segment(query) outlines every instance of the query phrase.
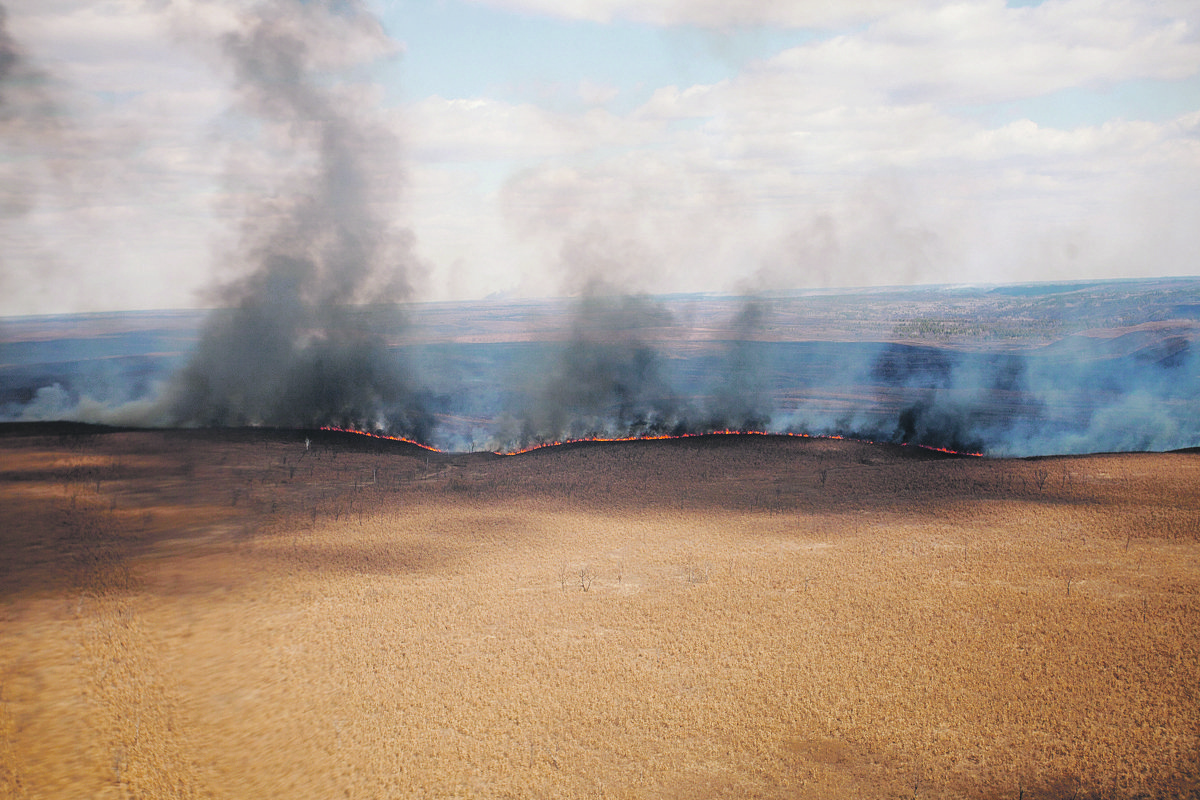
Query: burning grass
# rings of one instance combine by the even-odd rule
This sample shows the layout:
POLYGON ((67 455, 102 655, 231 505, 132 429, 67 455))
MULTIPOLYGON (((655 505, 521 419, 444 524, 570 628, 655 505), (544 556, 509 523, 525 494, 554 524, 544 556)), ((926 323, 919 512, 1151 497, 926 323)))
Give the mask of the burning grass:
MULTIPOLYGON (((721 437, 757 437, 843 440, 847 437, 839 435, 824 435, 812 436, 806 433, 790 432, 773 432, 758 430, 715 429, 701 432, 668 433, 656 434, 647 433, 622 436, 597 435, 539 442, 512 450, 498 450, 495 455, 519 455, 550 448, 558 448, 569 445, 663 441, 721 437)), ((410 444, 428 452, 441 453, 439 449, 406 437, 333 426, 323 426, 320 431, 359 436, 372 439, 410 444)), ((981 452, 960 452, 947 448, 913 443, 912 448, 958 456, 983 456, 981 452)), ((867 440, 855 440, 869 444, 875 443, 867 440)))
POLYGON ((1193 797, 1200 788, 1200 601, 1200 454, 1136 455, 1018 461, 955 458, 845 441, 745 437, 576 445, 509 457, 437 454, 383 441, 368 447, 314 437, 206 438, 201 434, 118 433, 71 446, 50 438, 4 438, 0 493, 8 518, 0 645, 0 794, 7 796, 298 796, 921 797, 1193 797))

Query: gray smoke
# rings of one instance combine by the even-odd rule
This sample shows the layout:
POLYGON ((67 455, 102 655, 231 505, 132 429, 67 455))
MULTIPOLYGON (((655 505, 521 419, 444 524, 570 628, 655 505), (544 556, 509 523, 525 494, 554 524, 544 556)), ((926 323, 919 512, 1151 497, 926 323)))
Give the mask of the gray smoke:
POLYGON ((1200 359, 1197 355, 1195 326, 1190 324, 1173 334, 1166 328, 1157 331, 1135 330, 1113 338, 1069 337, 1026 356, 1024 369, 1014 383, 1028 402, 1002 420, 982 430, 986 452, 997 455, 1179 449, 1200 446, 1200 359))
POLYGON ((722 355, 724 363, 709 377, 713 387, 707 395, 705 406, 706 413, 702 428, 709 430, 767 430, 771 421, 771 400, 768 394, 768 363, 762 351, 754 345, 763 331, 769 312, 769 306, 762 299, 751 297, 744 301, 731 325, 732 338, 724 343, 722 355))
POLYGON ((32 65, 23 49, 8 29, 8 13, 4 4, 0 3, 0 131, 3 131, 5 141, 10 141, 24 130, 42 123, 51 107, 44 86, 46 78, 44 73, 32 65))
POLYGON ((4 110, 8 103, 6 97, 8 90, 6 85, 21 60, 21 53, 15 41, 7 29, 7 9, 0 3, 0 110, 4 110))
POLYGON ((831 434, 1001 456, 1023 456, 1118 451, 1158 451, 1200 446, 1200 368, 1193 337, 1142 330, 1114 337, 1070 336, 1044 346, 988 352, 891 343, 839 346, 839 364, 822 365, 822 386, 856 397, 854 407, 837 414, 810 402, 788 409, 778 427, 815 434, 831 434), (874 402, 867 401, 867 387, 875 387, 874 402))
MULTIPOLYGON (((20 119, 19 105, 13 96, 15 90, 20 90, 16 80, 24 70, 25 59, 17 43, 8 31, 6 8, 0 3, 0 147, 7 149, 14 145, 17 132, 15 128, 20 119)), ((27 208, 28 196, 24 191, 13 191, 11 170, 5 169, 3 173, 4 180, 0 183, 4 188, 0 188, 0 220, 20 213, 27 208)))
POLYGON ((393 229, 388 214, 400 176, 397 166, 398 143, 385 124, 370 117, 357 87, 339 82, 338 55, 362 47, 386 48, 391 45, 376 19, 355 0, 268 0, 246 14, 242 28, 223 37, 220 52, 230 71, 249 130, 260 130, 285 153, 293 167, 247 204, 239 249, 233 256, 249 273, 219 287, 216 297, 223 309, 210 317, 196 352, 168 389, 168 421, 184 425, 351 426, 425 439, 431 421, 406 368, 386 339, 403 327, 397 303, 411 298, 410 278, 416 265, 411 232, 393 229))
POLYGON ((0 221, 28 213, 46 183, 46 173, 54 173, 58 159, 41 157, 40 152, 53 149, 63 138, 63 116, 58 111, 47 73, 34 64, 8 29, 8 13, 4 5, 0 3, 0 221))
MULTIPOLYGON (((393 226, 399 145, 356 76, 363 56, 385 54, 394 46, 360 0, 261 0, 243 12, 240 28, 219 38, 217 63, 229 76, 238 101, 223 127, 231 154, 229 198, 240 224, 236 245, 222 261, 214 305, 194 354, 161 391, 145 387, 166 373, 128 362, 49 367, 44 358, 6 372, 0 419, 72 419, 120 424, 350 426, 430 439, 432 402, 444 419, 488 420, 499 446, 511 447, 564 438, 692 433, 728 428, 833 434, 1002 455, 1169 449, 1200 446, 1200 316, 1194 281, 1151 282, 1145 286, 1037 287, 994 293, 981 291, 945 310, 945 322, 963 334, 940 340, 904 329, 854 328, 858 303, 886 303, 880 319, 898 320, 894 297, 842 297, 838 313, 822 315, 829 341, 795 341, 771 329, 821 305, 747 300, 731 321, 705 318, 702 331, 681 321, 680 300, 634 293, 662 263, 662 244, 637 227, 545 219, 570 231, 563 245, 564 291, 579 293, 565 339, 556 347, 528 348, 524 375, 504 375, 511 349, 472 355, 478 374, 450 384, 464 399, 455 408, 417 385, 395 346, 407 326, 398 304, 411 299, 418 270, 411 233, 393 226), (621 281, 621 291, 596 279, 621 281)), ((32 63, 9 31, 6 7, 0 3, 0 242, 6 220, 25 214, 53 184, 55 163, 87 161, 88 137, 68 129, 52 79, 32 63)), ((904 279, 920 279, 922 264, 954 250, 893 211, 897 203, 879 201, 847 227, 821 215, 790 243, 786 272, 807 276, 811 261, 834 281, 870 274, 880 264, 900 264, 904 279)), ((441 361, 443 376, 453 371, 454 360, 441 352, 441 361)))
POLYGON ((555 360, 543 364, 544 388, 529 399, 518 435, 501 428, 500 446, 515 446, 568 437, 708 432, 727 428, 830 435, 1006 456, 1141 450, 1156 451, 1200 446, 1200 364, 1194 280, 1100 283, 1090 286, 1034 286, 946 293, 917 290, 802 300, 746 300, 731 320, 718 320, 708 300, 585 295, 578 303, 572 335, 555 360), (891 340, 862 340, 855 305, 865 302, 891 303, 883 319, 912 304, 941 308, 945 318, 926 320, 933 341, 911 343, 910 324, 897 325, 891 340), (845 318, 849 340, 791 341, 785 329, 807 310, 823 315, 822 329, 833 330, 845 318), (947 341, 938 330, 966 333, 962 341, 947 341))
POLYGON ((496 445, 502 449, 520 448, 545 442, 595 437, 628 437, 701 433, 728 429, 765 431, 771 420, 766 358, 754 345, 769 313, 763 300, 748 298, 725 328, 725 339, 702 345, 714 354, 698 361, 688 357, 689 341, 697 333, 659 301, 644 295, 622 293, 594 278, 573 303, 568 340, 535 373, 512 380, 512 384, 533 386, 531 393, 518 394, 519 410, 510 409, 505 422, 499 426, 496 445))
POLYGON ((515 413, 501 436, 509 446, 524 446, 549 441, 597 436, 647 435, 670 432, 678 423, 681 402, 667 382, 660 354, 650 341, 675 324, 670 312, 648 297, 620 294, 594 281, 575 302, 568 339, 552 364, 541 367, 542 381, 525 408, 515 413))

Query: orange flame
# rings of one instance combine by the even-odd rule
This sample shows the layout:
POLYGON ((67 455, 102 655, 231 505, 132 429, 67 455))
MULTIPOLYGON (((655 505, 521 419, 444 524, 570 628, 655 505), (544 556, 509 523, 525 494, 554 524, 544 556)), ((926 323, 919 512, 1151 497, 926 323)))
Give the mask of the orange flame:
MULTIPOLYGON (((723 429, 714 431, 671 434, 639 435, 623 437, 607 437, 601 436, 573 438, 540 443, 515 450, 497 452, 498 455, 518 455, 549 447, 571 444, 596 442, 603 443, 681 439, 709 436, 762 436, 846 440, 844 435, 814 435, 806 433, 723 429)), ((909 446, 954 455, 982 457, 982 452, 964 452, 927 445, 902 443, 901 446, 909 446)), ((858 439, 849 440, 869 444, 878 444, 872 440, 858 439)))
POLYGON ((808 438, 808 434, 787 433, 773 434, 763 431, 740 431, 725 429, 703 433, 661 434, 651 434, 616 437, 595 436, 563 439, 539 443, 515 450, 498 452, 497 455, 518 455, 545 448, 570 444, 587 443, 605 443, 681 439, 715 435, 758 435, 765 436, 772 435, 801 437, 808 438))
MULTIPOLYGON (((807 433, 723 429, 713 431, 676 434, 651 434, 616 437, 597 436, 573 438, 543 442, 515 450, 495 451, 495 455, 519 455, 546 448, 578 443, 608 443, 681 439, 709 436, 763 436, 847 440, 843 435, 811 435, 807 433)), ((320 430, 354 434, 385 440, 411 444, 431 452, 440 453, 446 452, 435 447, 404 437, 388 435, 334 426, 322 426, 320 430)), ((982 452, 964 452, 930 445, 902 443, 901 446, 918 448, 953 455, 983 457, 982 452)), ((872 440, 849 439, 868 444, 878 444, 872 440)))
POLYGON ((384 440, 401 442, 414 445, 428 451, 438 453, 444 452, 437 448, 405 437, 382 434, 353 429, 334 426, 322 426, 319 430, 353 434, 384 440))

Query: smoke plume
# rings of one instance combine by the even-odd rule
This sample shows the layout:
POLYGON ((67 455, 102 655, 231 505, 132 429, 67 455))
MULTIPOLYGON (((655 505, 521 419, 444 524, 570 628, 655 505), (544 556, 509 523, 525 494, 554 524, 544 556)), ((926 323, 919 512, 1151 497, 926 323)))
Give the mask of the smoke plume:
POLYGON ((339 79, 354 65, 344 54, 386 54, 392 46, 376 19, 360 3, 349 0, 267 0, 244 15, 241 28, 222 36, 220 52, 233 80, 246 132, 258 134, 286 157, 288 167, 267 186, 234 186, 251 197, 244 206, 240 246, 232 256, 247 273, 221 286, 215 294, 222 309, 210 317, 195 354, 170 385, 167 414, 173 424, 303 426, 335 424, 426 438, 431 424, 418 390, 384 335, 402 324, 396 304, 410 298, 415 259, 411 233, 393 228, 389 217, 400 175, 395 163, 400 145, 382 121, 371 118, 360 87, 339 79))
MULTIPOLYGON (((1005 456, 1178 449, 1200 445, 1200 420, 1195 399, 1200 391, 1200 364, 1196 356, 1194 323, 1181 319, 1180 330, 1187 335, 1172 335, 1169 329, 1134 330, 1113 337, 1072 335, 1039 347, 993 351, 959 350, 943 347, 900 344, 827 344, 818 349, 836 353, 834 360, 812 365, 819 374, 820 388, 831 396, 843 392, 855 399, 853 407, 835 412, 815 401, 800 402, 777 415, 777 428, 815 434, 828 434, 1005 456), (874 386, 874 401, 862 390, 874 386)), ((802 363, 793 357, 789 361, 798 374, 802 363)), ((1113 285, 1113 296, 1121 293, 1120 285, 1113 285)), ((792 384, 803 384, 806 379, 794 378, 792 384)))
MULTIPOLYGON (((480 429, 501 449, 569 438, 696 433, 729 428, 836 435, 1015 456, 1116 450, 1160 450, 1200 446, 1200 310, 1195 279, 961 290, 908 289, 744 299, 640 295, 670 249, 653 226, 617 213, 612 224, 591 223, 592 208, 530 223, 564 227, 563 291, 578 295, 559 340, 491 341, 509 325, 475 330, 477 345, 398 346, 409 324, 400 309, 422 273, 410 231, 396 227, 399 141, 361 78, 364 66, 394 53, 395 46, 360 0, 250 0, 235 17, 215 13, 225 31, 214 38, 216 66, 228 77, 237 102, 221 123, 230 160, 224 209, 239 221, 234 244, 219 261, 212 306, 192 354, 180 356, 173 329, 138 339, 84 324, 66 341, 42 341, 37 326, 0 344, 0 419, 72 419, 115 424, 310 427, 331 424, 431 440, 436 410, 442 442, 474 442, 480 429), (404 353, 421 366, 428 387, 415 381, 404 353)), ((67 130, 50 77, 33 65, 8 30, 7 8, 0 3, 0 240, 6 241, 5 221, 30 213, 60 161, 87 162, 89 136, 67 130)), ((786 249, 801 262, 826 263, 832 281, 896 262, 915 280, 923 263, 950 248, 889 211, 895 204, 881 201, 849 229, 821 217, 786 249), (871 231, 902 248, 873 246, 871 231)))
POLYGON ((621 293, 599 279, 592 279, 572 306, 568 340, 531 374, 509 379, 514 384, 532 386, 531 393, 518 395, 521 409, 509 412, 507 422, 499 426, 496 444, 502 449, 521 448, 545 442, 596 437, 630 437, 702 433, 720 430, 766 430, 771 420, 768 363, 755 341, 768 312, 763 301, 749 297, 726 324, 724 340, 699 344, 691 341, 697 332, 675 316, 662 302, 644 295, 621 293), (697 348, 707 355, 695 356, 697 348))
MULTIPOLYGON (((25 61, 20 48, 7 29, 7 9, 0 3, 0 149, 0 153, 19 144, 20 132, 17 128, 22 117, 19 100, 12 95, 21 90, 16 80, 25 69, 25 61)), ((4 178, 0 190, 0 221, 24 211, 28 205, 27 191, 13 191, 14 188, 22 189, 26 187, 13 187, 13 182, 22 183, 20 176, 11 174, 11 168, 6 168, 1 174, 4 178)), ((6 165, 9 159, 5 158, 0 161, 6 165)))
POLYGON ((4 109, 8 104, 7 96, 8 89, 7 84, 15 69, 21 60, 20 52, 15 41, 9 33, 7 27, 7 9, 0 3, 0 109, 4 109))
POLYGON ((704 429, 767 430, 771 423, 770 399, 768 395, 768 364, 762 349, 755 346, 770 311, 765 302, 758 298, 752 297, 745 300, 731 324, 731 337, 722 347, 723 364, 719 363, 709 378, 713 385, 707 396, 704 429))
POLYGON ((669 312, 648 297, 617 294, 597 282, 590 283, 574 305, 569 337, 553 364, 540 370, 545 376, 529 405, 515 416, 519 431, 507 430, 503 436, 518 446, 563 439, 605 435, 643 435, 668 433, 679 424, 680 400, 669 385, 659 353, 649 340, 675 324, 669 312))
MULTIPOLYGON (((50 76, 32 62, 21 45, 9 31, 7 8, 0 2, 0 223, 28 214, 35 205, 39 196, 61 176, 64 158, 57 157, 69 148, 68 135, 50 84, 50 76)), ((0 265, 4 255, 0 251, 0 265)))

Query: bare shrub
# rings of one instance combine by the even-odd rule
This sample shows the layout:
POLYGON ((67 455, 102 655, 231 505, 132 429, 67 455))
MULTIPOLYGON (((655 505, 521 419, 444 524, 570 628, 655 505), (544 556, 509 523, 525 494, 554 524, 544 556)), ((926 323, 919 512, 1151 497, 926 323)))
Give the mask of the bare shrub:
POLYGON ((1038 468, 1034 470, 1035 482, 1039 491, 1043 491, 1050 473, 1048 469, 1044 468, 1038 468))
POLYGON ((693 584, 704 583, 708 581, 711 573, 711 565, 707 562, 701 562, 693 551, 688 551, 685 557, 684 566, 684 573, 686 581, 693 584))

